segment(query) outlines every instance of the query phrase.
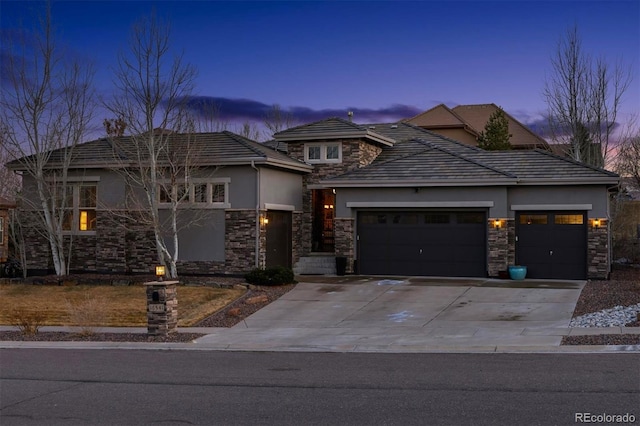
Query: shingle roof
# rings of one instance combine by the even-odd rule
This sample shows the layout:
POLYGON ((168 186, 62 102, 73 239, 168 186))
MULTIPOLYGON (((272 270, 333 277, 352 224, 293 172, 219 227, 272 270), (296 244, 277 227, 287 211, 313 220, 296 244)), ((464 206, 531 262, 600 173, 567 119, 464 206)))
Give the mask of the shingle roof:
MULTIPOLYGON (((311 167, 269 147, 228 131, 213 133, 181 134, 172 134, 163 136, 168 143, 169 151, 179 156, 185 156, 188 152, 197 153, 193 161, 199 166, 210 166, 230 164, 264 164, 301 171, 311 171, 311 167)), ((136 139, 130 136, 113 138, 104 138, 80 144, 74 147, 71 168, 110 167, 124 166, 135 161, 137 154, 135 147, 136 139)), ((53 168, 61 166, 66 149, 52 151, 47 165, 53 168)), ((9 168, 22 169, 21 162, 30 159, 26 157, 25 159, 18 159, 8 164, 9 168)), ((146 151, 140 150, 143 155, 146 151)))
POLYGON ((376 143, 384 145, 392 145, 394 141, 389 139, 374 131, 365 125, 361 125, 336 117, 323 120, 291 128, 274 134, 275 140, 291 143, 330 138, 364 138, 376 143))
POLYGON ((479 182, 486 184, 491 181, 498 183, 516 177, 508 173, 478 162, 470 156, 461 155, 424 140, 413 139, 398 143, 393 148, 385 149, 370 165, 328 180, 330 182, 350 182, 361 181, 376 185, 393 182, 397 184, 414 184, 418 182, 426 183, 433 181, 479 182))
MULTIPOLYGON (((541 150, 519 151, 486 151, 461 144, 442 138, 436 143, 426 139, 413 138, 383 149, 380 155, 368 166, 323 181, 323 183, 337 187, 366 186, 458 185, 463 186, 486 185, 543 184, 591 184, 595 183, 612 184, 617 183, 619 177, 614 173, 585 165, 541 150)), ((436 134, 432 139, 438 139, 436 134)))

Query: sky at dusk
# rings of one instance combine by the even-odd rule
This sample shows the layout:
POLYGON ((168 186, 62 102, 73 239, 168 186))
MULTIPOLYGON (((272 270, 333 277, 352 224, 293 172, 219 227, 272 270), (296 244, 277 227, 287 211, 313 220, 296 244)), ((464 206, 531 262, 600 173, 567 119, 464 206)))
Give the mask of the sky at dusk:
MULTIPOLYGON (((390 121, 407 118, 441 103, 452 107, 459 104, 495 103, 524 123, 533 125, 542 118, 546 107, 542 95, 545 77, 550 71, 550 59, 561 36, 573 25, 577 25, 586 51, 613 61, 622 59, 632 70, 634 80, 624 100, 620 122, 640 111, 640 4, 637 0, 621 1, 453 1, 318 1, 258 2, 236 1, 53 1, 52 21, 69 54, 93 62, 97 70, 96 81, 100 93, 108 97, 111 85, 111 71, 119 50, 125 49, 131 24, 154 9, 159 16, 169 18, 172 24, 172 44, 176 53, 183 52, 185 60, 196 66, 199 72, 194 95, 217 103, 223 116, 231 120, 260 120, 271 104, 278 104, 304 122, 335 116, 347 117, 347 111, 354 111, 355 122, 390 121)), ((34 17, 45 9, 42 2, 0 0, 0 31, 5 55, 7 35, 34 28, 34 17)))

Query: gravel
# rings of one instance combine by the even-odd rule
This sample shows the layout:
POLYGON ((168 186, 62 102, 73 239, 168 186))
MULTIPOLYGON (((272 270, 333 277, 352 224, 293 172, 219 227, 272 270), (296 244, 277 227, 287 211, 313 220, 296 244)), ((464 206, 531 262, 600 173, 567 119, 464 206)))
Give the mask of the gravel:
MULTIPOLYGON (((629 327, 640 327, 638 316, 640 312, 640 267, 627 267, 614 270, 611 275, 610 280, 605 281, 601 280, 588 281, 582 291, 576 306, 570 326, 575 328, 624 326, 629 327)), ((566 336, 562 339, 562 345, 640 345, 640 334, 601 334, 600 335, 566 336)))

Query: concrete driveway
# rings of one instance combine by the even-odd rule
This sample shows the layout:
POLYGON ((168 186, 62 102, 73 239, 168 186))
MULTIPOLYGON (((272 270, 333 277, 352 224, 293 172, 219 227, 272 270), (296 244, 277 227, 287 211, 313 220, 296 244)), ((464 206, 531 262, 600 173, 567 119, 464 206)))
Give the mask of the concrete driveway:
POLYGON ((569 332, 568 325, 585 281, 579 281, 466 279, 410 277, 372 277, 354 276, 338 277, 316 276, 300 276, 298 285, 293 290, 231 329, 220 330, 197 341, 202 346, 214 346, 220 349, 242 350, 400 352, 467 349, 492 350, 504 346, 521 348, 559 345, 562 337, 569 332))

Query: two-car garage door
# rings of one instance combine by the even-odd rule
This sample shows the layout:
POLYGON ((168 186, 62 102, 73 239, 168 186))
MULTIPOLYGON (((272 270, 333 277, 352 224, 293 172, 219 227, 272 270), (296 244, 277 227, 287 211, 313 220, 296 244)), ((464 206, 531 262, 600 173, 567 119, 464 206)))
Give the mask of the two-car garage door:
POLYGON ((361 211, 358 215, 358 246, 359 274, 389 275, 472 276, 482 277, 486 275, 486 211, 361 211))

